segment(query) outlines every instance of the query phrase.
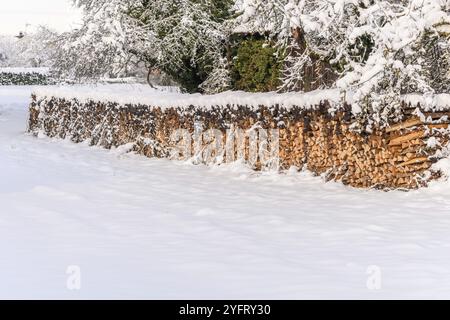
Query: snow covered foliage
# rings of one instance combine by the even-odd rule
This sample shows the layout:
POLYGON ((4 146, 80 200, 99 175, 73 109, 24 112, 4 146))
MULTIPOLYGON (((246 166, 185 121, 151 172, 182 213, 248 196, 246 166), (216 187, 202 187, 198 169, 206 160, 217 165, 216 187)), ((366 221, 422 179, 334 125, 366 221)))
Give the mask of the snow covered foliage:
POLYGON ((223 27, 224 18, 227 14, 227 1, 207 0, 200 1, 194 0, 162 0, 160 1, 143 1, 143 10, 137 19, 144 22, 150 36, 150 42, 154 50, 150 51, 153 55, 147 55, 146 60, 152 61, 156 67, 160 68, 172 76, 189 91, 195 91, 202 82, 208 81, 202 85, 208 91, 217 91, 228 86, 228 73, 225 69, 226 63, 223 59, 224 51, 224 45, 227 39, 227 34, 223 27), (209 75, 214 76, 212 80, 209 75))
POLYGON ((84 8, 84 22, 80 29, 62 34, 59 38, 60 48, 55 56, 55 68, 60 76, 64 78, 87 79, 85 78, 118 77, 129 76, 133 63, 138 63, 132 52, 134 48, 135 37, 144 36, 139 25, 127 16, 126 12, 133 6, 136 1, 112 0, 77 0, 74 4, 84 8))
POLYGON ((51 65, 52 57, 56 47, 54 41, 56 34, 55 32, 45 27, 39 27, 35 32, 31 33, 25 34, 20 38, 9 36, 0 36, 0 67, 47 67, 51 65))
POLYGON ((48 68, 0 68, 0 86, 9 85, 46 85, 54 83, 49 74, 48 68))
POLYGON ((210 94, 219 93, 227 90, 232 88, 232 82, 231 78, 230 71, 227 60, 224 58, 217 60, 217 64, 212 70, 204 82, 200 84, 199 88, 205 93, 210 94))
POLYGON ((204 82, 203 87, 205 91, 215 91, 219 88, 228 88, 227 70, 223 60, 224 44, 227 38, 222 23, 227 12, 227 1, 209 0, 162 0, 158 1, 138 0, 78 0, 74 3, 85 11, 84 23, 80 29, 62 36, 62 49, 57 60, 56 68, 65 76, 77 78, 88 78, 106 76, 128 76, 133 68, 140 68, 159 69, 171 76, 189 91, 195 91, 204 82))
POLYGON ((445 66, 449 64, 448 45, 449 13, 450 3, 446 0, 332 0, 328 1, 312 0, 238 0, 237 7, 244 11, 240 18, 241 24, 247 25, 250 31, 270 32, 271 36, 277 38, 281 46, 288 46, 288 52, 298 53, 289 55, 282 88, 291 89, 296 87, 296 82, 303 81, 305 66, 312 65, 312 58, 328 63, 337 74, 339 79, 331 84, 345 92, 353 92, 354 113, 360 115, 362 124, 369 130, 374 123, 383 125, 399 117, 401 112, 400 103, 400 93, 418 92, 428 95, 446 90, 448 85, 448 76, 445 66), (300 33, 298 37, 293 36, 296 32, 300 33))
POLYGON ((2 65, 6 64, 6 62, 8 58, 8 57, 4 49, 0 47, 0 65, 2 65))

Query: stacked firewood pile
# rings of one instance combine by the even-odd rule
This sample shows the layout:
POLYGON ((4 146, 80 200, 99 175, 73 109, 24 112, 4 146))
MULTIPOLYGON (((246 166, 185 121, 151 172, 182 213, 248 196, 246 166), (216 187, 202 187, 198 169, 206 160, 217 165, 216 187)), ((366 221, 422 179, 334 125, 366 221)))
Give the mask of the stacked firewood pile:
MULTIPOLYGON (((30 108, 29 131, 36 135, 42 133, 50 137, 68 138, 75 142, 89 141, 90 145, 98 145, 107 148, 115 147, 134 142, 134 151, 149 157, 164 157, 180 159, 182 153, 179 148, 174 152, 175 146, 181 142, 173 137, 178 128, 187 134, 184 140, 184 157, 193 159, 198 163, 220 163, 239 160, 251 161, 254 154, 252 150, 267 150, 276 160, 279 169, 287 169, 293 166, 307 169, 330 180, 336 180, 355 187, 389 189, 399 188, 410 189, 426 186, 429 181, 439 177, 440 173, 431 171, 431 165, 442 157, 442 150, 449 143, 448 120, 449 112, 429 113, 421 111, 419 106, 404 106, 405 111, 404 120, 383 129, 375 129, 369 134, 361 134, 351 129, 355 120, 348 104, 331 114, 327 102, 307 109, 299 107, 286 108, 278 106, 260 106, 256 108, 244 106, 220 106, 209 108, 190 106, 183 108, 162 108, 143 105, 120 105, 110 102, 93 102, 83 103, 75 99, 68 99, 34 96, 30 108), (259 139, 252 143, 253 132, 265 132, 266 141, 259 139), (220 134, 209 136, 198 134, 200 128, 203 133, 213 129, 220 134), (208 150, 210 145, 223 146, 223 151, 208 150), (208 157, 197 157, 209 151, 208 157)), ((252 165, 257 170, 263 170, 267 162, 258 151, 252 165)))
POLYGON ((446 115, 434 113, 435 114, 424 114, 426 118, 411 115, 401 122, 382 130, 375 130, 371 135, 364 135, 356 133, 350 130, 351 123, 343 121, 339 117, 326 122, 322 117, 315 120, 307 141, 309 156, 306 162, 309 169, 314 172, 325 173, 327 177, 356 187, 403 188, 410 189, 425 186, 429 180, 439 177, 439 173, 430 171, 431 164, 439 160, 438 151, 448 143, 448 137, 446 115))

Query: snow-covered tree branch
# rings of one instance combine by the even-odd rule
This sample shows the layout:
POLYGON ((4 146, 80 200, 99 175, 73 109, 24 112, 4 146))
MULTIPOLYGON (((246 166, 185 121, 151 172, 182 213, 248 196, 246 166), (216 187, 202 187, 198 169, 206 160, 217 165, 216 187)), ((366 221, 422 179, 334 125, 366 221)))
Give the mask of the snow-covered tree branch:
POLYGON ((204 81, 209 80, 201 87, 208 91, 217 91, 228 85, 227 72, 223 65, 224 45, 227 39, 227 32, 223 28, 223 22, 227 12, 227 1, 162 0, 158 1, 136 0, 78 0, 74 3, 85 10, 84 22, 80 30, 62 35, 61 40, 63 46, 57 61, 57 67, 63 75, 79 78, 97 77, 107 75, 113 77, 121 76, 130 72, 130 67, 140 63, 149 68, 157 68, 169 74, 185 88, 190 91, 195 91, 204 81), (222 83, 211 79, 208 75, 216 75, 223 79, 222 83), (215 83, 213 88, 209 83, 215 83))

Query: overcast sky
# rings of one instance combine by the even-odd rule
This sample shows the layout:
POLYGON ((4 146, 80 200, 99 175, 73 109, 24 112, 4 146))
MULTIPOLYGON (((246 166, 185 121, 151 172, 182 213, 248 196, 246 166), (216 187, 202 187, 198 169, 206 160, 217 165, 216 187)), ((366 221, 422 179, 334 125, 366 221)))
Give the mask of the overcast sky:
POLYGON ((72 7, 70 0, 0 0, 0 34, 14 35, 27 29, 26 25, 29 24, 32 26, 27 28, 29 29, 38 25, 46 25, 59 31, 69 30, 78 23, 81 15, 79 11, 72 7))

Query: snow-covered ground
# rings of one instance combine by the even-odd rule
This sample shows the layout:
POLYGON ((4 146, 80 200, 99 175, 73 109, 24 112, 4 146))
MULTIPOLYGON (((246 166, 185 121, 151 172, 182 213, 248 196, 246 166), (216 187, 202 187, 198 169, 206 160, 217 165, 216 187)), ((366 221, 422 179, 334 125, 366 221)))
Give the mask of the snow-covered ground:
POLYGON ((238 167, 204 167, 143 157, 45 138, 35 138, 25 134, 28 101, 31 87, 0 87, 0 298, 258 298, 450 298, 450 185, 440 182, 427 189, 405 193, 355 190, 336 183, 327 183, 306 173, 262 176, 238 167), (81 272, 81 290, 68 290, 67 281, 77 275, 77 266, 81 272), (65 274, 68 269, 76 273, 65 274))

